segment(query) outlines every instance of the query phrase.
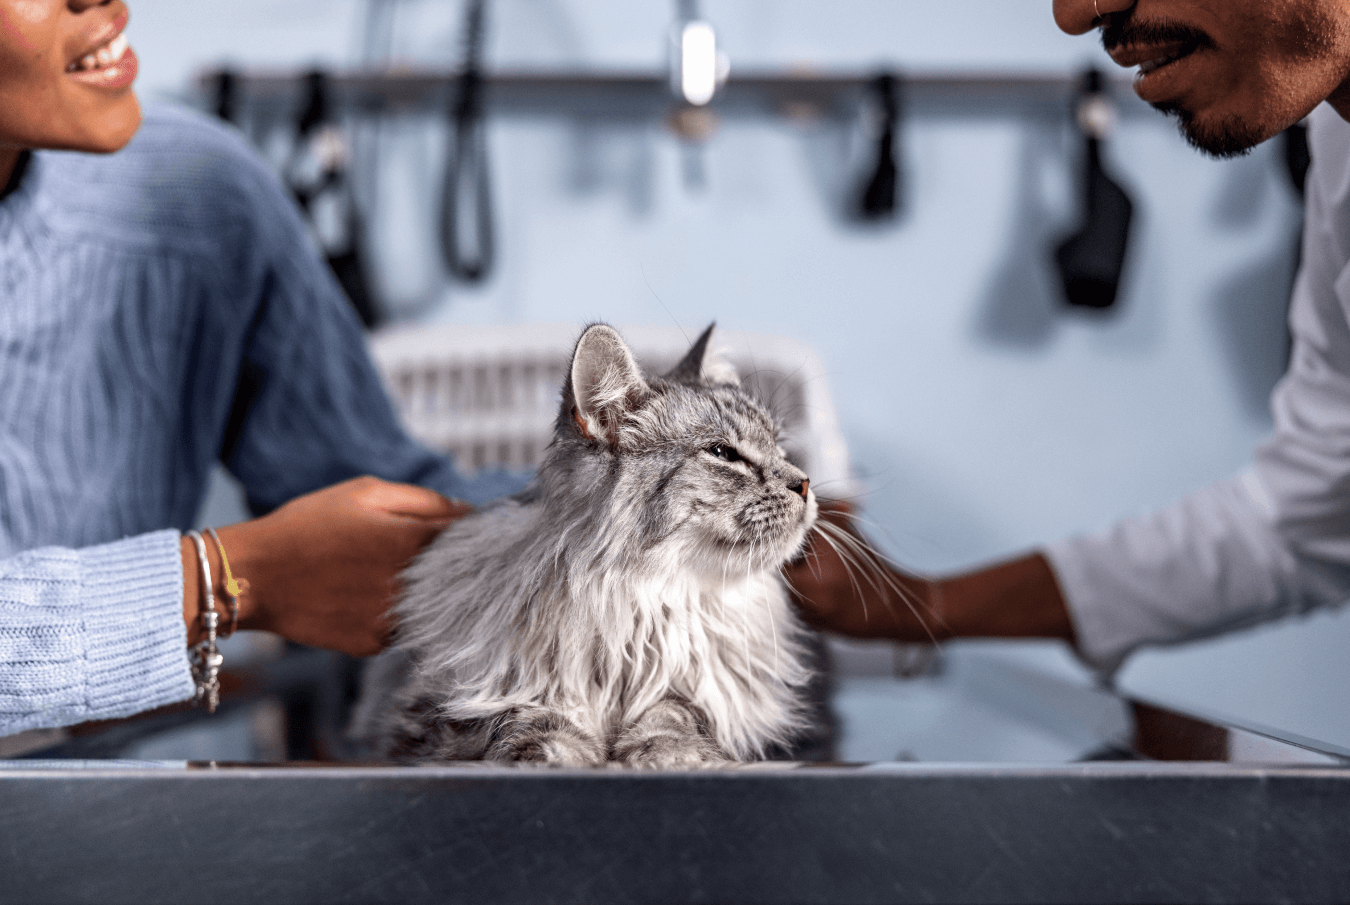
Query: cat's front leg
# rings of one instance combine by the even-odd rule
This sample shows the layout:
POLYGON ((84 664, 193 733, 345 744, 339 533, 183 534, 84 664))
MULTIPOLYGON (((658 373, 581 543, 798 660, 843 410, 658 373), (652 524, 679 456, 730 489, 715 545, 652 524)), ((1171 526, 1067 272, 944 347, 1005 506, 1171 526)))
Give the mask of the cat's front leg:
POLYGON ((657 703, 619 733, 611 744, 611 759, 634 766, 658 769, 673 769, 697 767, 728 762, 729 758, 711 737, 707 729, 707 722, 700 710, 686 701, 670 698, 657 703))
POLYGON ((561 713, 543 707, 514 710, 499 717, 492 733, 483 759, 529 762, 572 767, 597 766, 605 763, 606 753, 603 743, 561 713))

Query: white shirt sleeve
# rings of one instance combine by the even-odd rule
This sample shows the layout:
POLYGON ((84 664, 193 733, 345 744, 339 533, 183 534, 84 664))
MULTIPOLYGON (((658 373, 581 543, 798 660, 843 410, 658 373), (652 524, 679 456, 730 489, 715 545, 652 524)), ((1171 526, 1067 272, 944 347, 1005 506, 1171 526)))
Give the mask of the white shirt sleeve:
POLYGON ((1185 641, 1316 607, 1338 606, 1350 598, 1350 126, 1325 104, 1313 113, 1309 135, 1313 161, 1308 177, 1302 262, 1291 300, 1290 324, 1293 340, 1290 368, 1272 394, 1275 434, 1258 450, 1253 468, 1236 478, 1204 489, 1145 517, 1123 520, 1105 532, 1053 542, 1045 550, 1067 600, 1084 659, 1101 670, 1114 670, 1132 650, 1142 645, 1185 641))

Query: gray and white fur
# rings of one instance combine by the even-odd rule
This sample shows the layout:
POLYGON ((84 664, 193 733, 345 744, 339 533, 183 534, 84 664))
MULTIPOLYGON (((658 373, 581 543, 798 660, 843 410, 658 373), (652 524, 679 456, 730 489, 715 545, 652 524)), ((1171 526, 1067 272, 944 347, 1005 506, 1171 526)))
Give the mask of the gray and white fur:
POLYGON ((397 650, 405 652, 406 677, 378 732, 383 755, 416 760, 518 760, 577 766, 616 761, 645 766, 672 767, 757 758, 801 729, 801 690, 808 679, 800 626, 782 587, 778 568, 799 550, 817 512, 807 476, 784 457, 773 417, 738 386, 729 365, 704 360, 712 330, 709 326, 680 364, 661 378, 645 378, 618 332, 599 323, 586 329, 575 347, 552 442, 533 482, 521 494, 450 525, 404 573, 405 592, 397 606, 397 650))

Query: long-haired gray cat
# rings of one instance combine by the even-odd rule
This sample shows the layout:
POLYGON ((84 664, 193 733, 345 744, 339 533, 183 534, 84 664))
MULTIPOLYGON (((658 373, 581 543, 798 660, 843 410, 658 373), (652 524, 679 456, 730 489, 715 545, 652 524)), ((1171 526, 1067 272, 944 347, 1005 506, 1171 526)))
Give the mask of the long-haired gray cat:
POLYGON ((801 689, 808 680, 799 625, 782 587, 778 568, 799 550, 817 512, 806 474, 785 459, 774 418, 737 385, 729 367, 705 361, 711 326, 681 362, 662 378, 645 378, 621 336, 607 325, 586 328, 575 348, 552 443, 533 483, 521 494, 451 525, 405 572, 405 594, 397 605, 397 648, 408 653, 401 687, 378 732, 382 754, 399 759, 532 761, 575 766, 617 761, 641 766, 672 767, 755 758, 791 737, 801 724, 801 689))

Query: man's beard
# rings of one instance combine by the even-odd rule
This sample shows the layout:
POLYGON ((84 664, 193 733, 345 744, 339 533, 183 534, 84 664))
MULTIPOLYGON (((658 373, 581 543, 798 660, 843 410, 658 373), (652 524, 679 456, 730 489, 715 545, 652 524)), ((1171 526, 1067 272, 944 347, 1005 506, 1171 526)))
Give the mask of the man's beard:
MULTIPOLYGON (((1183 24, 1163 19, 1137 20, 1132 8, 1123 12, 1109 14, 1105 19, 1101 32, 1102 45, 1108 52, 1122 45, 1182 45, 1190 53, 1213 48, 1215 43, 1205 32, 1183 24)), ((1176 117, 1181 134, 1195 149, 1213 157, 1223 159, 1244 155, 1266 137, 1240 118, 1230 115, 1211 125, 1198 123, 1192 113, 1176 104, 1168 102, 1152 104, 1159 111, 1176 117)))
POLYGON ((1241 118, 1231 114, 1224 117, 1216 124, 1211 125, 1198 123, 1191 112, 1173 103, 1159 103, 1150 105, 1163 113, 1176 118, 1180 133, 1192 147, 1215 159, 1229 159, 1249 154, 1253 148, 1267 137, 1263 132, 1259 131, 1241 118))

